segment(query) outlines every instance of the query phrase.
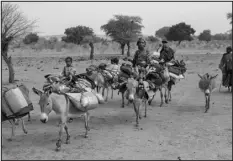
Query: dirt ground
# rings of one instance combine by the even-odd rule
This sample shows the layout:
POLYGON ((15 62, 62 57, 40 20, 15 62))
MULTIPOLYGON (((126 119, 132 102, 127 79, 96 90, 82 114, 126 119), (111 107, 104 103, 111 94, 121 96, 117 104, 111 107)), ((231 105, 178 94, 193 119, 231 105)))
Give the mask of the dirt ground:
MULTIPOLYGON (((186 78, 177 83, 172 92, 172 102, 159 108, 160 98, 158 93, 149 108, 148 117, 140 119, 140 129, 135 129, 135 114, 132 105, 121 108, 121 97, 114 91, 114 98, 109 100, 106 104, 100 106, 91 112, 89 139, 84 138, 85 129, 82 116, 75 118, 73 122, 68 124, 70 135, 71 133, 71 145, 62 144, 62 148, 60 152, 55 152, 56 142, 58 135, 57 119, 54 113, 51 113, 47 124, 42 124, 39 119, 40 111, 38 104, 39 97, 32 92, 31 88, 34 87, 41 89, 44 82, 44 75, 48 73, 59 73, 64 65, 59 57, 14 57, 13 60, 15 65, 16 79, 26 84, 30 90, 30 96, 34 106, 34 111, 31 112, 32 121, 27 123, 27 117, 24 118, 28 134, 23 134, 21 125, 17 126, 15 139, 11 142, 6 139, 10 137, 11 131, 10 124, 7 122, 2 123, 2 133, 3 137, 2 152, 2 159, 20 159, 25 160, 42 159, 76 159, 134 159, 170 159, 178 160, 179 156, 182 160, 197 159, 232 160, 232 95, 223 86, 220 92, 216 89, 211 98, 211 107, 208 113, 204 113, 204 96, 198 87, 198 78, 197 73, 203 74, 207 72, 212 74, 219 73, 217 80, 218 88, 221 80, 221 73, 218 67, 221 54, 188 54, 177 55, 177 59, 184 59, 187 65, 186 78)), ((85 71, 85 68, 90 65, 90 61, 75 61, 74 64, 80 73, 85 71)), ((7 82, 8 76, 8 71, 6 66, 3 61, 2 72, 2 79, 3 83, 7 82)), ((97 64, 104 61, 96 61, 97 64)), ((65 142, 65 132, 63 138, 65 142)))

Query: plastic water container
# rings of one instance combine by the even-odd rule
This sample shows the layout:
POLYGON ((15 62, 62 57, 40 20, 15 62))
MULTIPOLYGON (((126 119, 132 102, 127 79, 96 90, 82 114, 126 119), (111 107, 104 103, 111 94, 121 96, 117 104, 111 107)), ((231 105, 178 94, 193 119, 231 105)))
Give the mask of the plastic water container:
POLYGON ((13 88, 15 89, 11 89, 5 93, 5 98, 7 102, 11 108, 14 113, 17 113, 18 112, 23 108, 28 106, 27 100, 25 98, 23 94, 19 88, 13 88))

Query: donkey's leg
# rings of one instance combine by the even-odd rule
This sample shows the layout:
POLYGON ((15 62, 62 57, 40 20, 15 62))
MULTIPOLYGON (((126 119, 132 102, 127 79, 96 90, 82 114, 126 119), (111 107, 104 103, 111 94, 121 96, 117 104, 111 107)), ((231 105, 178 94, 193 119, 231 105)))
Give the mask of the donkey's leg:
POLYGON ((16 129, 15 125, 16 126, 14 121, 13 120, 9 120, 10 123, 12 127, 12 131, 11 136, 8 140, 8 141, 12 141, 15 136, 15 127, 16 129))
POLYGON ((133 105, 136 116, 136 127, 140 126, 139 125, 139 118, 138 107, 137 109, 135 101, 133 101, 133 105))
POLYGON ((111 86, 112 96, 111 94, 111 99, 113 99, 113 88, 111 86))
POLYGON ((61 147, 62 140, 60 139, 62 139, 62 135, 63 133, 64 127, 66 123, 67 118, 63 115, 62 117, 61 115, 61 122, 60 126, 59 135, 56 145, 57 147, 56 146, 56 151, 60 151, 61 147))
POLYGON ((21 117, 22 124, 22 128, 24 133, 27 134, 28 133, 25 127, 24 121, 21 117))
POLYGON ((141 108, 143 104, 143 100, 141 98, 139 101, 138 109, 139 119, 141 119, 141 110, 139 110, 143 108, 141 108))
POLYGON ((87 111, 84 115, 85 128, 86 132, 85 130, 85 136, 83 137, 88 138, 88 131, 90 131, 89 124, 88 126, 89 120, 89 114, 87 111))
POLYGON ((30 111, 28 114, 28 122, 32 121, 31 120, 30 111))
POLYGON ((168 89, 168 101, 171 101, 172 97, 171 96, 171 89, 168 89))
POLYGON ((168 104, 168 90, 165 86, 165 103, 168 104))
POLYGON ((19 119, 13 119, 15 125, 19 125, 19 119))
POLYGON ((105 87, 100 87, 102 90, 102 94, 104 97, 105 87))
POLYGON ((108 99, 109 89, 108 85, 106 88, 107 92, 105 100, 107 103, 108 99))
POLYGON ((151 99, 148 100, 148 103, 150 106, 154 98, 155 94, 154 94, 151 99))
POLYGON ((206 107, 205 113, 207 113, 210 107, 210 93, 206 98, 206 106, 205 109, 206 107))
POLYGON ((144 97, 144 103, 145 109, 145 113, 144 117, 147 117, 147 101, 144 97))
POLYGON ((68 127, 66 123, 64 126, 64 128, 67 136, 66 140, 66 144, 70 144, 70 136, 68 132, 68 127))
POLYGON ((124 108, 124 98, 125 100, 124 96, 124 92, 120 93, 122 94, 122 108, 124 108))
POLYGON ((160 106, 161 108, 164 102, 163 99, 163 95, 162 88, 159 89, 160 92, 161 102, 160 106))

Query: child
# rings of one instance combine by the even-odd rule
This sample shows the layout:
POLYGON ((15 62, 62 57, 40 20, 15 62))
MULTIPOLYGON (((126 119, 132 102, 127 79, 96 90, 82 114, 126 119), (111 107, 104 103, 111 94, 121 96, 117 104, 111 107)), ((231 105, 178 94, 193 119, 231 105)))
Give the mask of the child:
POLYGON ((66 81, 68 81, 67 84, 69 84, 72 80, 72 79, 74 75, 75 77, 76 71, 72 64, 72 58, 70 57, 68 57, 65 59, 66 65, 63 69, 63 72, 62 70, 61 76, 65 78, 66 81))

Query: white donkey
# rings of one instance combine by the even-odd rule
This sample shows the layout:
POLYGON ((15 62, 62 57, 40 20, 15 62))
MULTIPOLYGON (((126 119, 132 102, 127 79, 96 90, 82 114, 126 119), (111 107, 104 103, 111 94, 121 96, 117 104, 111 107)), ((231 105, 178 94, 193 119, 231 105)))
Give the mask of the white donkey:
POLYGON ((61 148, 61 141, 63 130, 65 130, 67 136, 66 140, 66 144, 70 144, 70 136, 68 132, 68 128, 67 124, 68 116, 69 114, 74 115, 84 115, 85 127, 86 131, 85 134, 85 138, 89 137, 88 136, 88 132, 90 129, 88 125, 89 119, 89 113, 88 111, 82 112, 84 111, 79 110, 72 105, 67 95, 63 94, 59 94, 53 93, 50 91, 45 92, 43 93, 42 91, 38 90, 33 87, 32 89, 34 93, 40 96, 39 105, 40 105, 41 113, 41 117, 40 119, 42 123, 46 123, 48 121, 48 117, 51 111, 53 111, 58 115, 60 116, 60 126, 59 137, 56 144, 56 149, 58 152, 61 148))

